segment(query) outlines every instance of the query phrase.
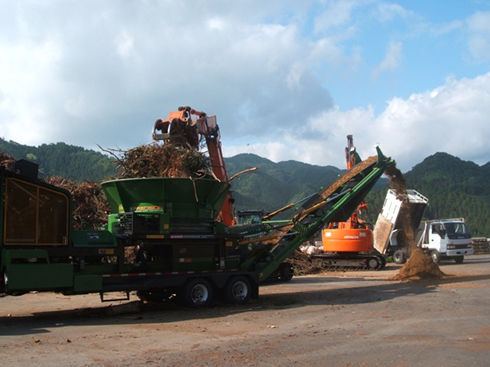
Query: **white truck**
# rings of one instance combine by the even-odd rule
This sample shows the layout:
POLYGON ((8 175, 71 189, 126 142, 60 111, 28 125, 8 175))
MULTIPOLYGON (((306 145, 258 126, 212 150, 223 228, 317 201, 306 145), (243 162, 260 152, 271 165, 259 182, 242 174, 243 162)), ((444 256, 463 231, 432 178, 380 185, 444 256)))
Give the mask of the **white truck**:
POLYGON ((389 190, 385 199, 382 211, 379 215, 373 232, 374 240, 374 246, 381 254, 392 255, 394 263, 403 264, 407 260, 410 254, 410 247, 406 232, 410 228, 413 232, 413 242, 431 256, 432 260, 436 263, 443 259, 453 259, 457 263, 462 263, 465 255, 473 255, 472 237, 463 218, 428 220, 430 221, 421 221, 425 209, 428 205, 428 199, 414 190, 407 190, 407 197, 397 197, 395 190, 389 190))
POLYGON ((452 259, 459 264, 463 262, 464 256, 473 254, 472 237, 470 232, 465 222, 464 218, 453 218, 455 219, 434 220, 421 222, 416 235, 417 245, 424 249, 428 253, 436 264, 442 259, 452 259))

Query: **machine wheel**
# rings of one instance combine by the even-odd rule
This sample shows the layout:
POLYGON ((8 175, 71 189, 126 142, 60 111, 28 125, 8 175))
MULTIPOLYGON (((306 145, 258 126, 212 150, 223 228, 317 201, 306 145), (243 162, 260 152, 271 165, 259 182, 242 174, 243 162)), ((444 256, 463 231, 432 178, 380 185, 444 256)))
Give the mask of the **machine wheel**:
POLYGON ((462 264, 464 260, 464 256, 456 256, 455 258, 454 256, 454 261, 458 264, 462 264))
POLYGON ((230 279, 226 285, 225 290, 225 298, 227 302, 235 304, 246 304, 249 300, 251 296, 251 285, 249 281, 246 277, 242 276, 235 276, 230 279))
POLYGON ((439 264, 440 260, 440 255, 438 251, 436 250, 434 250, 430 252, 430 256, 433 262, 437 265, 439 264))
POLYGON ((184 305, 189 307, 196 308, 202 308, 211 305, 213 298, 213 290, 209 282, 202 278, 198 278, 190 280, 185 284, 181 293, 182 300, 184 305))
POLYGON ((292 265, 289 263, 282 263, 280 268, 280 272, 279 274, 280 280, 286 282, 292 279, 294 273, 292 265))
POLYGON ((404 264, 406 261, 406 256, 404 251, 402 250, 396 250, 393 255, 393 261, 397 264, 404 264))
POLYGON ((381 268, 381 260, 376 256, 377 257, 372 257, 368 258, 366 263, 369 270, 379 270, 377 269, 381 268))

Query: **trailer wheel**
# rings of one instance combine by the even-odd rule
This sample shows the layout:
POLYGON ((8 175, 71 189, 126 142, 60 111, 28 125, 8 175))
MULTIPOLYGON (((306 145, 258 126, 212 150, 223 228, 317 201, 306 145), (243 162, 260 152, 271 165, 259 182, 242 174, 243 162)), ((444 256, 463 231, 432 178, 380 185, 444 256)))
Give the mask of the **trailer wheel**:
POLYGON ((430 256, 433 262, 437 265, 439 264, 440 260, 440 253, 436 250, 434 250, 430 252, 430 256))
POLYGON ((235 276, 230 279, 226 285, 225 290, 225 298, 227 302, 235 304, 247 304, 251 296, 251 286, 250 282, 246 277, 242 276, 235 276))
POLYGON ((184 305, 194 308, 201 308, 209 306, 212 302, 213 298, 213 290, 209 282, 205 279, 201 278, 197 278, 188 281, 184 286, 181 294, 184 305))
POLYGON ((406 262, 406 258, 405 253, 403 250, 396 250, 393 255, 393 261, 397 264, 403 264, 406 262))
POLYGON ((460 264, 462 264, 464 260, 464 256, 455 256, 454 259, 455 263, 460 264))

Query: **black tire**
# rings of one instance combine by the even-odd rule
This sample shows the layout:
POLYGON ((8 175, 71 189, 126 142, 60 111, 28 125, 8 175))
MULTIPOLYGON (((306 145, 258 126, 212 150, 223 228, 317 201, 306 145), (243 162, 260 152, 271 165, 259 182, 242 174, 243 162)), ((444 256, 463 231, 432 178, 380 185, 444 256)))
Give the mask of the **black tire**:
POLYGON ((214 294, 213 289, 210 284, 206 279, 200 278, 196 278, 188 281, 184 286, 180 295, 182 299, 184 305, 193 308, 203 308, 211 305, 212 303, 214 294))
POLYGON ((440 263, 440 253, 436 250, 434 250, 430 252, 430 256, 433 262, 437 265, 440 263))
POLYGON ((381 265, 379 269, 380 270, 384 268, 385 268, 386 264, 386 258, 384 256, 380 255, 376 256, 380 259, 381 263, 381 265))
POLYGON ((462 264, 464 260, 464 256, 455 256, 454 259, 455 263, 458 264, 462 264))
POLYGON ((377 270, 381 267, 382 263, 380 259, 376 256, 371 257, 367 258, 366 264, 368 269, 371 270, 377 270))
POLYGON ((250 281, 244 276, 233 276, 228 282, 225 287, 225 298, 226 302, 234 304, 240 304, 240 305, 248 303, 251 297, 252 290, 250 281))
POLYGON ((294 271, 292 265, 289 263, 282 263, 280 268, 280 272, 279 277, 281 281, 285 282, 290 281, 293 277, 294 271))
POLYGON ((393 259, 394 263, 399 264, 404 264, 406 261, 406 255, 404 251, 402 250, 396 250, 393 255, 393 259))

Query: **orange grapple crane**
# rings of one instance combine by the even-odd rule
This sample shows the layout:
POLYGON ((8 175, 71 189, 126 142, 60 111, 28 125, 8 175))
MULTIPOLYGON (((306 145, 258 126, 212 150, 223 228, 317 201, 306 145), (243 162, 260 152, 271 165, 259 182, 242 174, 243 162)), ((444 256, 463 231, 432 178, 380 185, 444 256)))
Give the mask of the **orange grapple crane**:
MULTIPOLYGON (((206 113, 194 110, 190 107, 179 107, 178 111, 170 112, 168 117, 165 121, 160 119, 155 122, 152 136, 154 140, 159 140, 176 142, 180 142, 185 148, 198 150, 201 137, 205 138, 213 173, 219 181, 229 182, 221 147, 219 128, 215 114, 209 117, 206 113), (196 115, 196 119, 191 118, 196 115)), ((234 200, 230 190, 223 204, 221 212, 221 221, 228 226, 235 224, 234 217, 234 200)))

